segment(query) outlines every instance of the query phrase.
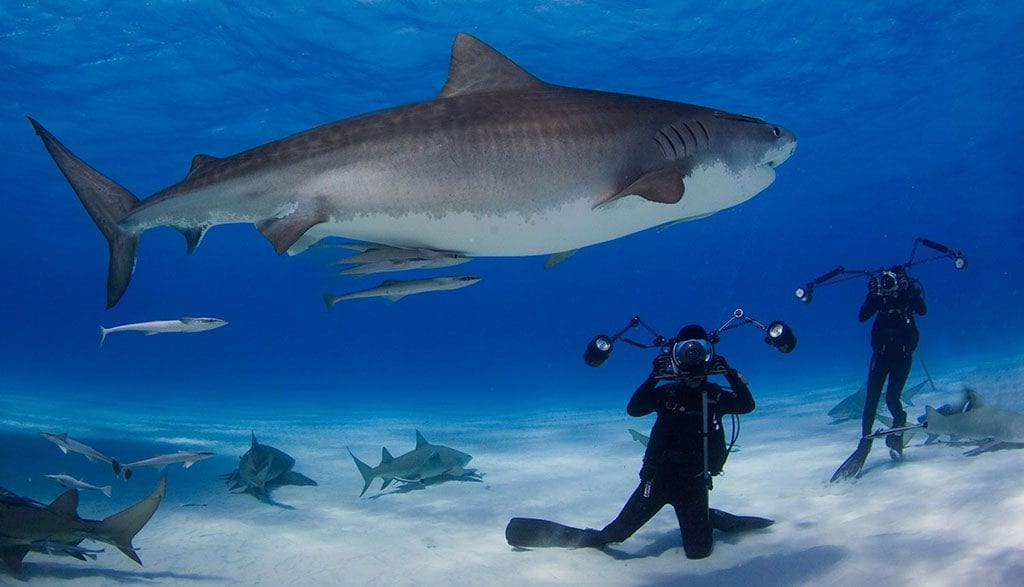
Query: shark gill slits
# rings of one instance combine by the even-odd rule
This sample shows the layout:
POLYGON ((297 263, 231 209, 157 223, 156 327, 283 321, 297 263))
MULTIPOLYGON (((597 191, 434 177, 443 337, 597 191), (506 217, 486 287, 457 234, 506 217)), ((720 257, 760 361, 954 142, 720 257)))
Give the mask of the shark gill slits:
POLYGON ((678 159, 678 152, 675 145, 669 136, 663 131, 659 130, 658 132, 660 136, 664 138, 664 139, 668 144, 672 150, 673 159, 678 159))
POLYGON ((704 135, 707 144, 710 148, 710 136, 706 127, 700 120, 695 120, 696 124, 700 127, 704 135))
POLYGON ((668 151, 659 137, 655 137, 653 140, 659 147, 665 159, 671 159, 670 155, 669 155, 668 151))
POLYGON ((698 143, 697 138, 691 127, 690 127, 688 123, 684 122, 683 124, 694 143, 695 149, 696 151, 698 148, 698 143))
POLYGON ((669 127, 678 138, 683 150, 683 158, 688 157, 688 151, 687 144, 685 140, 681 134, 674 126, 670 125, 669 127))

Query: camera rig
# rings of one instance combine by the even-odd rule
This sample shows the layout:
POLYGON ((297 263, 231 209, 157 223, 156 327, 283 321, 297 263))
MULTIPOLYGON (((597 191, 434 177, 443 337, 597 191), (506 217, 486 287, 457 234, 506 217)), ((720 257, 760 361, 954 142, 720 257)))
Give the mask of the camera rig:
MULTIPOLYGON (((661 352, 656 359, 655 377, 664 380, 679 380, 689 377, 726 373, 720 363, 714 362, 714 345, 720 341, 721 333, 749 323, 766 333, 765 342, 783 353, 790 353, 796 347, 796 337, 790 327, 778 319, 766 325, 746 315, 742 308, 737 308, 727 321, 717 328, 707 333, 707 339, 666 339, 636 315, 619 331, 613 335, 598 334, 588 343, 583 358, 590 367, 600 366, 609 358, 617 339, 642 349, 659 348, 661 352), (654 338, 649 345, 624 336, 628 331, 640 327, 645 328, 654 338)), ((703 476, 707 490, 713 489, 712 474, 710 469, 708 417, 709 411, 707 390, 702 385, 701 392, 702 413, 700 430, 703 448, 703 476)), ((739 435, 740 425, 738 416, 733 413, 731 438, 725 450, 726 458, 731 451, 739 435)))
MULTIPOLYGON (((613 335, 598 334, 588 343, 583 356, 585 362, 592 367, 600 366, 608 359, 614 347, 615 342, 619 340, 642 349, 655 348, 661 349, 660 357, 664 357, 663 368, 657 375, 661 378, 677 378, 691 373, 684 369, 678 357, 689 355, 690 348, 681 347, 691 341, 665 338, 642 320, 639 315, 635 315, 620 331, 613 335), (646 329, 654 338, 649 345, 624 336, 628 331, 638 327, 646 329)), ((796 338, 791 328, 779 319, 766 325, 745 314, 743 308, 737 308, 726 322, 716 329, 708 332, 707 340, 710 345, 705 362, 708 366, 714 355, 714 345, 719 342, 721 333, 746 324, 750 324, 767 333, 764 342, 784 353, 792 352, 796 345, 796 338)), ((705 375, 723 371, 710 368, 699 374, 705 375)))
POLYGON ((952 260, 955 270, 964 270, 967 266, 967 259, 963 254, 935 241, 919 237, 914 242, 909 260, 905 263, 894 265, 890 268, 882 268, 874 270, 848 269, 840 266, 816 278, 795 290, 795 296, 801 301, 808 304, 812 301, 814 287, 839 283, 863 276, 874 280, 875 293, 884 296, 894 295, 909 286, 910 281, 905 272, 908 267, 946 258, 952 260), (919 244, 941 253, 928 258, 916 259, 919 244))

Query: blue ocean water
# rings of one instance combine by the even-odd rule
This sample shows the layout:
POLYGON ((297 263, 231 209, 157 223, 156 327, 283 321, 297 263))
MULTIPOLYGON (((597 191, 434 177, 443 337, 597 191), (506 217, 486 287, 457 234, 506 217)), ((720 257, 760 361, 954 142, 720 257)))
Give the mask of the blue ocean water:
POLYGON ((752 327, 729 332, 719 347, 762 394, 786 394, 818 385, 860 382, 867 368, 869 327, 855 319, 863 294, 862 280, 820 289, 810 306, 794 299, 793 288, 838 265, 872 269, 906 260, 915 237, 924 236, 965 252, 970 269, 957 273, 945 260, 913 269, 924 285, 930 313, 921 319, 921 355, 936 370, 1012 355, 1021 349, 1021 250, 1020 155, 1023 39, 1019 33, 1024 7, 1002 2, 725 2, 714 5, 673 2, 326 2, 141 2, 0 3, 0 134, 3 138, 3 335, 0 339, 0 388, 32 394, 68 394, 104 402, 180 401, 184 405, 290 403, 490 410, 557 405, 622 405, 654 354, 623 347, 601 369, 590 369, 581 362, 583 347, 595 333, 616 331, 635 313, 669 336, 688 321, 717 327, 739 306, 759 320, 785 319, 798 332, 799 346, 790 356, 773 352, 752 327), (179 234, 165 227, 145 234, 131 288, 116 308, 104 310, 107 246, 24 118, 37 117, 83 160, 142 197, 182 179, 195 152, 224 156, 330 121, 434 96, 445 79, 451 41, 459 30, 478 36, 542 79, 556 83, 701 104, 769 119, 795 131, 800 145, 767 190, 738 207, 660 232, 652 230, 588 248, 552 270, 543 269, 543 258, 480 258, 458 270, 484 277, 482 283, 457 292, 414 296, 393 304, 378 299, 344 302, 328 315, 320 296, 377 284, 372 277, 354 280, 329 277, 320 254, 278 257, 252 226, 217 226, 190 257, 179 234), (231 325, 203 335, 114 335, 99 348, 98 326, 193 315, 224 317, 231 325))
POLYGON ((449 584, 470 575, 515 585, 524 577, 541 584, 784 584, 805 582, 906 584, 922 568, 947 572, 935 584, 1019 584, 1022 565, 1013 528, 1019 498, 1012 450, 970 461, 947 447, 912 452, 906 469, 873 454, 867 484, 820 487, 857 436, 856 426, 832 427, 823 412, 866 378, 870 326, 856 321, 865 288, 862 279, 819 288, 809 306, 794 298, 794 288, 835 267, 875 269, 907 260, 915 237, 925 237, 965 252, 970 267, 958 273, 946 259, 914 267, 929 304, 912 380, 921 380, 924 364, 940 376, 936 400, 969 379, 1000 405, 1019 411, 1022 312, 1020 157, 1024 5, 989 1, 834 1, 618 2, 587 0, 488 2, 337 1, 324 2, 153 1, 147 2, 0 2, 0 246, 4 252, 0 347, 0 485, 44 501, 60 490, 38 476, 61 471, 102 484, 116 482, 114 497, 83 496, 82 515, 99 519, 144 497, 158 476, 149 470, 125 484, 76 455, 64 456, 34 433, 65 431, 114 454, 141 457, 183 448, 214 449, 218 456, 187 471, 174 466, 165 504, 136 541, 148 566, 141 570, 112 549, 89 564, 31 554, 31 580, 284 583, 368 582, 449 584), (217 226, 190 257, 178 232, 163 227, 145 233, 129 292, 114 309, 104 310, 108 246, 24 118, 35 117, 88 163, 142 198, 182 179, 195 153, 226 156, 327 122, 433 97, 445 81, 452 39, 461 31, 476 35, 546 82, 692 103, 764 118, 794 131, 800 143, 771 186, 749 201, 705 219, 588 247, 549 271, 542 257, 478 259, 443 273, 479 274, 481 283, 455 292, 342 302, 328 314, 321 295, 376 286, 379 278, 339 279, 327 271, 328 251, 278 257, 252 225, 217 226), (631 546, 638 557, 630 563, 593 553, 510 553, 499 533, 510 515, 534 515, 593 525, 608 519, 632 488, 641 451, 623 430, 650 424, 622 414, 630 392, 647 375, 654 353, 622 345, 596 370, 581 361, 585 344, 597 333, 615 333, 637 314, 667 337, 687 322, 719 327, 738 306, 760 321, 785 320, 800 339, 792 354, 775 353, 752 326, 725 333, 718 350, 745 374, 759 403, 713 503, 780 519, 771 532, 728 542, 700 567, 657 555, 679 545, 674 520, 655 520, 631 546), (487 484, 392 499, 357 499, 360 482, 345 448, 369 460, 386 443, 393 450, 411 448, 413 427, 474 454, 487 484), (297 457, 297 468, 322 484, 284 494, 295 510, 274 509, 228 492, 214 476, 234 466, 252 431, 297 457), (98 327, 183 316, 213 316, 229 320, 228 327, 195 335, 112 334, 100 348, 98 327), (457 561, 466 571, 438 572, 437 561, 457 561), (878 526, 895 510, 899 528, 878 526))

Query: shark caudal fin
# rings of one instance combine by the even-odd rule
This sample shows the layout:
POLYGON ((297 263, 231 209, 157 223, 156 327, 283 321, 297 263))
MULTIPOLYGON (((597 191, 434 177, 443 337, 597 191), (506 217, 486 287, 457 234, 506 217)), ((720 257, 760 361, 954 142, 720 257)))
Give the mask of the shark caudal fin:
POLYGON ((139 235, 130 234, 121 229, 118 223, 140 204, 138 198, 79 159, 59 142, 54 136, 35 120, 29 117, 32 126, 55 162, 108 242, 110 253, 107 287, 107 308, 113 307, 125 292, 134 268, 139 235))
POLYGON ((145 499, 126 509, 103 520, 96 528, 96 535, 104 541, 116 547, 133 560, 141 565, 141 560, 138 556, 132 543, 132 539, 145 525, 150 519, 160 504, 166 492, 166 477, 162 477, 156 487, 145 499))
POLYGON ((372 467, 358 459, 351 451, 352 450, 348 449, 349 453, 356 465, 360 473, 364 480, 364 486, 359 496, 363 496, 370 486, 371 483, 375 476, 372 467))

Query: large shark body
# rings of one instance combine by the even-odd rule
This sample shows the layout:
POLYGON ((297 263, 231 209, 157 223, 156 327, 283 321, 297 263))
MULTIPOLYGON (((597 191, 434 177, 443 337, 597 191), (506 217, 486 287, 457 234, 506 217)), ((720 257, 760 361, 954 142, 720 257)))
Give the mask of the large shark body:
POLYGON ((749 199, 773 183, 776 168, 793 153, 797 141, 790 131, 758 119, 676 102, 554 85, 541 81, 486 44, 464 33, 454 41, 448 79, 435 99, 345 119, 290 136, 226 158, 196 155, 185 179, 142 201, 74 156, 37 121, 29 120, 110 245, 107 306, 114 306, 128 286, 141 233, 156 226, 173 226, 185 235, 190 253, 210 226, 227 223, 254 223, 279 252, 298 253, 323 237, 336 236, 391 246, 451 251, 466 256, 514 256, 563 253, 670 222, 700 218, 749 199))
POLYGON ((101 521, 84 519, 78 516, 78 490, 70 489, 48 505, 18 496, 0 487, 0 557, 15 574, 20 574, 22 560, 30 552, 37 552, 70 556, 83 560, 98 551, 91 551, 78 546, 83 540, 88 539, 113 545, 138 564, 142 563, 132 543, 133 538, 151 518, 166 493, 166 479, 161 479, 149 496, 136 504, 101 521))

